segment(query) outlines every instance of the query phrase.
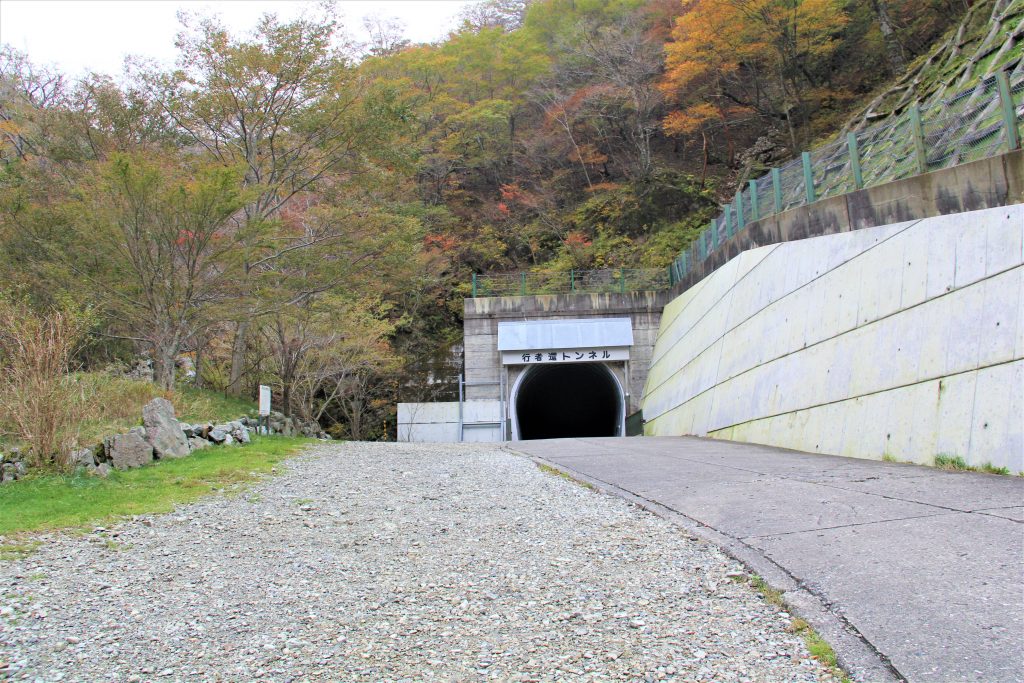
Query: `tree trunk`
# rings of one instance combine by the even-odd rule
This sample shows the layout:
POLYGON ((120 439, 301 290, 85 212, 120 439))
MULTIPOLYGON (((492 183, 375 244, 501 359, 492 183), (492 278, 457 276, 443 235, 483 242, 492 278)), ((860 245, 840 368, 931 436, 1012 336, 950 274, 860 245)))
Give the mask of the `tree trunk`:
POLYGON ((154 351, 154 381, 161 389, 168 390, 173 388, 176 367, 175 360, 177 353, 176 345, 172 344, 156 344, 154 351))
POLYGON ((243 381, 247 336, 250 320, 243 320, 237 324, 232 352, 230 372, 227 390, 228 395, 235 397, 241 397, 243 392, 243 381))
POLYGON ((906 68, 906 62, 905 55, 889 13, 887 0, 871 0, 885 44, 887 56, 892 74, 897 75, 903 73, 906 68))

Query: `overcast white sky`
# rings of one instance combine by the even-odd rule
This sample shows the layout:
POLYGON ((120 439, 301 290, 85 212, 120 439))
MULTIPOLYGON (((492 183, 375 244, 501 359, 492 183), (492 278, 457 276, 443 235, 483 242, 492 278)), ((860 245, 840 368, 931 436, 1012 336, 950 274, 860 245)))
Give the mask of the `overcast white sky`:
MULTIPOLYGON (((232 31, 242 33, 253 27, 259 16, 270 11, 285 19, 298 15, 308 3, 282 0, 0 0, 0 41, 27 53, 33 63, 56 66, 68 75, 77 76, 90 70, 115 75, 121 73, 125 55, 136 55, 156 59, 171 66, 176 55, 174 39, 181 27, 176 17, 179 10, 219 14, 232 31)), ((385 17, 397 17, 405 23, 405 36, 414 42, 433 42, 444 38, 455 25, 457 12, 471 0, 344 0, 337 3, 348 33, 359 42, 367 39, 361 22, 364 16, 376 14, 385 17)))

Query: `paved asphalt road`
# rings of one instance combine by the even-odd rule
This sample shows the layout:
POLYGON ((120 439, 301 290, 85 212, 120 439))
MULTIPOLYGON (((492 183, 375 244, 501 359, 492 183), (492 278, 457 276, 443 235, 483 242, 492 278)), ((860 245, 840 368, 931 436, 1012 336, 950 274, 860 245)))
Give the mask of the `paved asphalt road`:
POLYGON ((621 495, 674 520, 721 546, 785 592, 787 601, 835 646, 840 659, 859 680, 904 679, 915 682, 979 681, 989 683, 1024 680, 1024 477, 941 471, 919 466, 802 453, 754 445, 688 437, 573 439, 513 442, 512 449, 556 466, 607 491, 621 495))

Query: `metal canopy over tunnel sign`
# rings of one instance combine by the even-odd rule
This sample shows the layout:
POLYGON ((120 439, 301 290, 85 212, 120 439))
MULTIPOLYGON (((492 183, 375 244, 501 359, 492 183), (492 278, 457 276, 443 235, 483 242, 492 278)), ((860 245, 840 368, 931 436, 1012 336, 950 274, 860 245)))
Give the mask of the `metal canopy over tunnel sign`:
POLYGON ((632 325, 629 318, 594 318, 590 319, 566 319, 498 322, 498 347, 504 365, 519 365, 629 361, 629 349, 633 344, 632 325))

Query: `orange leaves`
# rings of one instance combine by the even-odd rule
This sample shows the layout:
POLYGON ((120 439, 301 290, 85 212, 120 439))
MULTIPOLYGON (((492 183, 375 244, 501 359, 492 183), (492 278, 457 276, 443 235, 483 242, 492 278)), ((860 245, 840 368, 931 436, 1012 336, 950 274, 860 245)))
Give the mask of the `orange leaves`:
POLYGON ((565 239, 565 244, 569 249, 576 250, 582 250, 590 247, 593 243, 583 232, 576 231, 568 233, 565 239))
POLYGON ((682 14, 676 18, 669 43, 665 47, 665 73, 658 87, 668 100, 683 105, 680 111, 671 113, 663 122, 665 132, 678 135, 694 133, 705 121, 728 118, 737 113, 736 102, 746 111, 754 102, 761 112, 767 107, 787 112, 787 102, 803 100, 815 81, 809 74, 812 65, 830 54, 837 46, 836 38, 848 20, 842 0, 684 0, 682 14))
POLYGON ((719 110, 711 104, 704 102, 700 102, 684 110, 671 112, 665 118, 663 122, 663 128, 668 135, 681 135, 695 133, 704 123, 720 118, 719 110))
POLYGON ((516 204, 523 208, 532 209, 536 209, 540 204, 540 199, 535 193, 525 190, 516 184, 504 184, 500 186, 500 192, 501 196, 504 201, 497 206, 506 214, 510 212, 509 204, 516 204))
POLYGON ((439 234, 429 234, 424 237, 424 246, 427 251, 439 252, 443 253, 455 250, 458 246, 458 240, 454 236, 439 234))
POLYGON ((582 163, 592 165, 604 164, 608 159, 608 156, 600 151, 594 144, 590 143, 579 144, 578 152, 574 150, 566 156, 574 161, 578 159, 582 163))

